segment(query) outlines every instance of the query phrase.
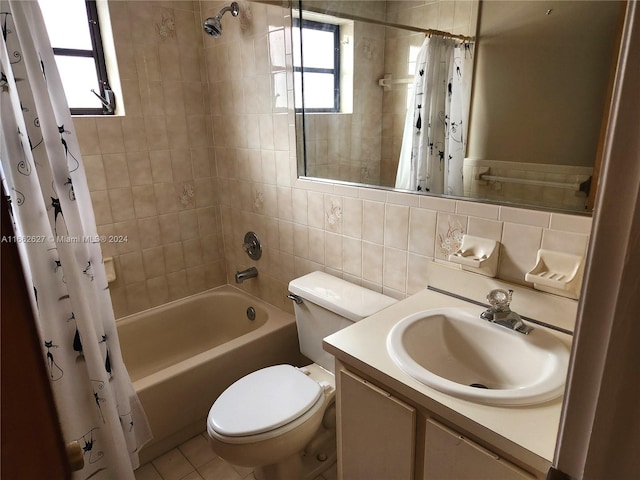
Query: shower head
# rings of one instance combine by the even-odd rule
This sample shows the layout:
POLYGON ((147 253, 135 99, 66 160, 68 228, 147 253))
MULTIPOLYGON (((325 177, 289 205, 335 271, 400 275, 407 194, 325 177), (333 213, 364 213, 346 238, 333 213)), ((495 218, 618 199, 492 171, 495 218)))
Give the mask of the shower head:
POLYGON ((210 17, 205 20, 203 27, 205 32, 215 38, 221 37, 222 33, 222 26, 221 21, 222 17, 227 11, 231 12, 232 16, 236 17, 239 13, 239 6, 237 2, 232 2, 230 6, 225 7, 214 17, 210 17))

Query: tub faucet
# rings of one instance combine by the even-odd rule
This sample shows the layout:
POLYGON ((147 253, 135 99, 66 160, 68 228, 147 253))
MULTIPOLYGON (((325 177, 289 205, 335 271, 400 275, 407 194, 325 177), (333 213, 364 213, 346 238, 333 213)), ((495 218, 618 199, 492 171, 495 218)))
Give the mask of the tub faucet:
POLYGON ((513 294, 513 290, 494 289, 489 292, 487 299, 491 307, 480 314, 480 318, 510 329, 526 335, 530 333, 533 328, 525 324, 517 313, 510 310, 510 304, 513 294))
POLYGON ((245 280, 252 278, 254 278, 258 276, 258 271, 256 267, 251 267, 247 269, 242 271, 237 271, 235 275, 235 282, 239 284, 240 284, 245 280))

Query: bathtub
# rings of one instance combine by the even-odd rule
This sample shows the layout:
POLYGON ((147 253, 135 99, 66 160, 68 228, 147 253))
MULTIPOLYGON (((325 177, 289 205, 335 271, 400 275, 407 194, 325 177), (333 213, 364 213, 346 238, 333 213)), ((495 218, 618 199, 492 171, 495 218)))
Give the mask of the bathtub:
POLYGON ((148 418, 155 438, 139 452, 142 464, 171 449, 206 429, 206 416, 215 399, 233 382, 254 370, 279 363, 287 363, 299 366, 305 364, 305 358, 300 354, 294 316, 279 309, 230 285, 226 285, 117 320, 117 327, 124 361, 148 418), (255 319, 249 319, 248 310, 255 312, 255 319))

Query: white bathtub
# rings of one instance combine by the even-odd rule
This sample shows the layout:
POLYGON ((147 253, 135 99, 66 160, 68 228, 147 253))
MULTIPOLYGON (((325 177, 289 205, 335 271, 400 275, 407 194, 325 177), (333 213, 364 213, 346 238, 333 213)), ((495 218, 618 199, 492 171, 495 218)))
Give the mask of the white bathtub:
POLYGON ((299 352, 294 317, 230 285, 226 285, 117 320, 117 325, 123 357, 131 378, 147 415, 154 437, 153 441, 142 449, 140 457, 143 464, 206 429, 206 417, 213 402, 231 383, 254 370, 279 363, 305 365, 305 360, 299 352), (255 320, 247 318, 247 311, 251 306, 255 311, 255 320))

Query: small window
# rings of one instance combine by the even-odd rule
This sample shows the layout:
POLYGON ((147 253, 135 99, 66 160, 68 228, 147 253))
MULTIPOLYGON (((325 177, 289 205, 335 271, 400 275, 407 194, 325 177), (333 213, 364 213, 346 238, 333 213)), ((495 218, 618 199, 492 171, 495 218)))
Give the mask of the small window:
POLYGON ((108 81, 98 18, 97 6, 95 0, 66 0, 62 2, 47 0, 39 0, 44 19, 69 106, 72 115, 104 115, 113 114, 115 109, 115 98, 108 81))
POLYGON ((293 38, 301 41, 302 47, 294 48, 294 78, 296 106, 296 111, 302 111, 303 107, 305 112, 340 112, 340 29, 339 25, 295 18, 293 25, 293 38), (304 98, 304 107, 302 103, 304 98))

